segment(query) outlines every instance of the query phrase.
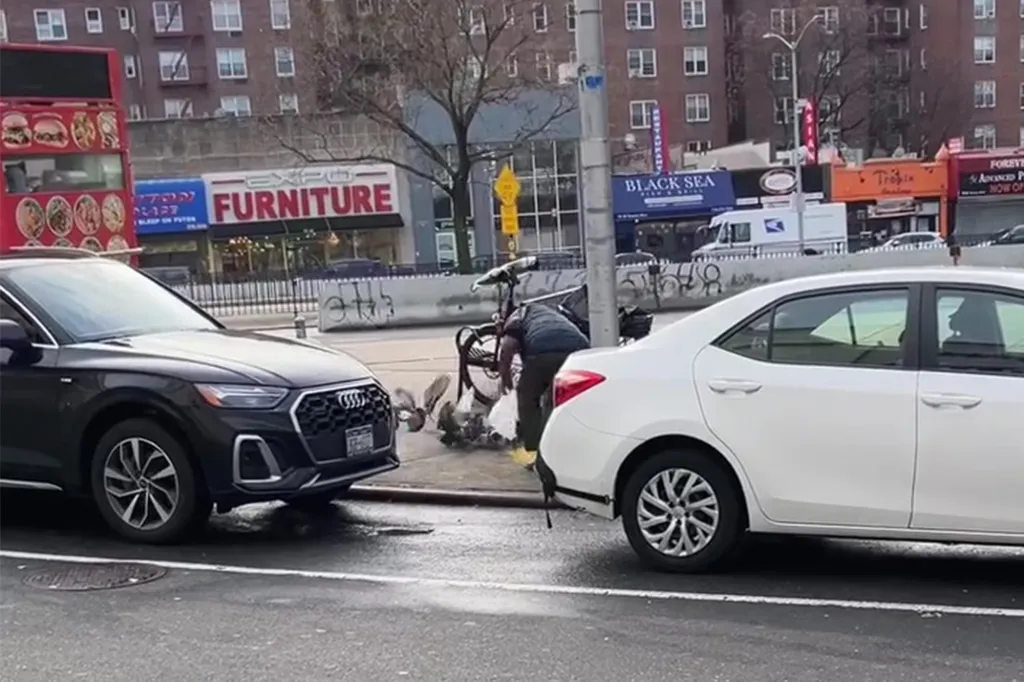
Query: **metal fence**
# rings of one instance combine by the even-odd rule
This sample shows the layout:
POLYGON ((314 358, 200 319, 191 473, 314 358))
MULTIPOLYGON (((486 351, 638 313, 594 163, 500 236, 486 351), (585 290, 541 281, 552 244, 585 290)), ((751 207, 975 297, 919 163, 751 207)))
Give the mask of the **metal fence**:
MULTIPOLYGON (((336 288, 340 283, 351 284, 356 298, 363 292, 369 301, 374 297, 369 288, 375 278, 397 279, 450 276, 456 274, 454 268, 427 264, 385 266, 371 276, 342 277, 313 273, 293 277, 279 271, 239 274, 189 275, 170 278, 153 273, 177 291, 219 317, 317 312, 320 291, 326 288, 336 288)), ((731 252, 705 257, 717 261, 821 256, 926 249, 946 249, 950 246, 940 240, 892 245, 881 244, 869 239, 853 239, 848 241, 814 249, 812 254, 792 249, 779 249, 763 246, 745 249, 732 245, 731 252)), ((663 266, 686 261, 690 259, 663 259, 645 252, 618 254, 615 261, 619 268, 648 267, 655 264, 663 266)), ((579 269, 585 267, 585 259, 569 254, 538 254, 540 269, 579 269)), ((995 235, 974 235, 956 240, 962 248, 1024 242, 1002 241, 995 235)), ((502 259, 476 258, 471 271, 478 274, 506 261, 502 259)))

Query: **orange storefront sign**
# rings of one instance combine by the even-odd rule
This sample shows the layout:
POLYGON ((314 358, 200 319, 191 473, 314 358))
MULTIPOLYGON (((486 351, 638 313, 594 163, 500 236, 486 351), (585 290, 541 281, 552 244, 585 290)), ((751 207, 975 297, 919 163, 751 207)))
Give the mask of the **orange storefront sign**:
POLYGON ((945 197, 948 186, 948 171, 946 162, 925 163, 902 161, 871 161, 857 167, 831 166, 831 195, 835 201, 848 203, 867 202, 896 198, 910 198, 945 197))

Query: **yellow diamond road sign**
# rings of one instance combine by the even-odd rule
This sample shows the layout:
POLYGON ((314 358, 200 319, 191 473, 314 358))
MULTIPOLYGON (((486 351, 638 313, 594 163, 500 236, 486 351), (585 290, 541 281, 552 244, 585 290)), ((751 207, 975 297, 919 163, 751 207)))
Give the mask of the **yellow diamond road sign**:
POLYGON ((504 235, 513 236, 519 234, 518 210, 515 204, 503 204, 501 208, 500 223, 501 221, 501 230, 504 235))
POLYGON ((510 205, 515 203, 519 196, 521 191, 521 185, 513 172, 509 166, 505 166, 499 175, 494 186, 494 191, 501 201, 503 205, 510 205))

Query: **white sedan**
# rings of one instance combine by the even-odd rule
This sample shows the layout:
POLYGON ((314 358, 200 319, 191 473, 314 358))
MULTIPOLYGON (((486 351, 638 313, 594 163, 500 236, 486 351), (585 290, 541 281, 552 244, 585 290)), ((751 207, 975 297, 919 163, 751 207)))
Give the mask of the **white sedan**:
POLYGON ((1024 545, 1024 270, 959 267, 922 267, 840 273, 785 281, 750 290, 694 314, 622 349, 593 349, 571 355, 554 381, 554 407, 544 430, 537 465, 546 493, 570 506, 611 520, 621 516, 628 540, 643 560, 660 569, 684 572, 708 570, 727 560, 746 532, 903 540, 1024 545))

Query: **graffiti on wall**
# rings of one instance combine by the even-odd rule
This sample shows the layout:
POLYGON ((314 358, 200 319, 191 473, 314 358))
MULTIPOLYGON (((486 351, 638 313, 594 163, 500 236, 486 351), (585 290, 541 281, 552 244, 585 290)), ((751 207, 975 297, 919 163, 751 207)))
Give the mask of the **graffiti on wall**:
MULTIPOLYGON (((382 326, 387 325, 396 315, 394 300, 386 291, 390 281, 383 279, 348 281, 338 282, 327 288, 321 296, 321 314, 328 320, 334 323, 351 325, 382 326)), ((407 281, 401 282, 407 285, 407 281)))
POLYGON ((691 298, 695 299, 721 296, 723 292, 722 274, 720 266, 714 262, 691 262, 687 263, 675 263, 652 269, 645 268, 641 269, 629 268, 619 272, 619 286, 620 296, 625 295, 634 303, 644 302, 659 309, 665 302, 677 302, 681 299, 691 298))

